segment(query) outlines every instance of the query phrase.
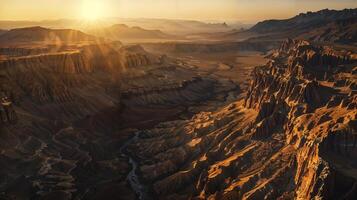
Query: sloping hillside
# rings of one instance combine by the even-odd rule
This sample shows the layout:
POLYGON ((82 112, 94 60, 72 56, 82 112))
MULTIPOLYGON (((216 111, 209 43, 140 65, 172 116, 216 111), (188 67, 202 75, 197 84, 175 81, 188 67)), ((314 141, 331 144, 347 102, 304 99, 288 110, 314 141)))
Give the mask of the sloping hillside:
POLYGON ((7 43, 30 42, 57 42, 55 41, 62 42, 73 42, 88 41, 92 41, 96 39, 94 36, 89 35, 77 30, 67 29, 49 29, 41 27, 30 27, 24 28, 13 29, 4 33, 0 35, 0 43, 7 43))
POLYGON ((327 42, 349 43, 351 44, 357 42, 357 17, 353 18, 352 18, 337 20, 329 23, 324 26, 306 32, 299 35, 298 38, 306 39, 314 41, 327 42))
POLYGON ((264 40, 283 40, 288 37, 293 38, 304 39, 321 42, 355 43, 357 42, 357 9, 333 10, 329 10, 325 9, 317 12, 313 12, 303 13, 289 19, 279 20, 268 20, 260 22, 247 31, 237 31, 233 33, 231 32, 222 37, 228 39, 235 39, 246 38, 248 34, 252 39, 261 41, 264 40))
POLYGON ((293 30, 298 31, 304 31, 314 29, 318 27, 326 26, 326 24, 333 22, 337 20, 343 20, 357 17, 357 9, 347 9, 338 11, 336 10, 330 10, 327 9, 316 12, 303 13, 296 16, 292 18, 284 20, 269 20, 263 21, 258 23, 249 30, 262 33, 264 32, 280 32, 293 30))

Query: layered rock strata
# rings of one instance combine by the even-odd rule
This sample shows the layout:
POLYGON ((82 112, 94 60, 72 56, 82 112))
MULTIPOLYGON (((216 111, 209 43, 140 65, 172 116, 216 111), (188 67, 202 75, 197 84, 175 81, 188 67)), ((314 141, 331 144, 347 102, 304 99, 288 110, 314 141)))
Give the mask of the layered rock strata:
POLYGON ((356 171, 357 141, 356 126, 357 106, 355 65, 357 64, 356 53, 323 46, 316 46, 306 41, 288 40, 269 56, 270 60, 266 65, 255 69, 252 74, 252 80, 245 99, 214 112, 204 112, 194 116, 191 120, 166 122, 159 125, 156 128, 140 132, 140 138, 128 148, 140 163, 139 173, 143 182, 151 187, 152 194, 160 199, 353 199, 357 198, 356 186, 357 182, 356 171))

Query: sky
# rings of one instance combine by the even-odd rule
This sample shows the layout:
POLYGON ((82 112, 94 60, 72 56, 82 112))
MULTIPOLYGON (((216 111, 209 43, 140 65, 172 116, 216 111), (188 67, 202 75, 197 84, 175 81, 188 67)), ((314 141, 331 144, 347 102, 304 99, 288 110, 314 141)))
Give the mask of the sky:
POLYGON ((357 8, 357 0, 0 0, 0 20, 33 20, 72 19, 85 19, 92 20, 100 18, 113 17, 136 18, 158 18, 181 19, 189 19, 209 21, 215 20, 222 21, 239 21, 254 22, 266 19, 282 19, 291 17, 299 13, 309 11, 315 11, 327 8, 332 9, 357 8))

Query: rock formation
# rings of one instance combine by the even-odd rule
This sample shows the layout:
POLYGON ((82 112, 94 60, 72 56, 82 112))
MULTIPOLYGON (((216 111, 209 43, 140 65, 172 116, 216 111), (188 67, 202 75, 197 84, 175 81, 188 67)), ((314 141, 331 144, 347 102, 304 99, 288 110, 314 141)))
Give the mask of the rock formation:
MULTIPOLYGON (((268 63, 253 69, 249 86, 238 96, 243 90, 227 76, 211 71, 220 70, 217 66, 208 70, 203 66, 195 66, 170 56, 159 56, 149 53, 139 45, 124 45, 119 42, 99 41, 87 41, 85 36, 69 40, 63 35, 60 43, 42 40, 56 31, 36 27, 24 30, 7 31, 7 39, 10 33, 23 39, 23 31, 32 31, 38 34, 13 45, 0 46, 0 167, 0 199, 136 199, 138 189, 154 199, 357 199, 356 157, 357 153, 356 117, 357 113, 357 54, 351 49, 344 49, 339 46, 320 46, 304 40, 287 40, 278 48, 267 55, 268 63)), ((231 48, 267 51, 272 43, 262 44, 247 41, 228 44, 176 44, 164 43, 157 46, 188 53, 224 52, 231 48)), ((238 67, 233 64, 220 72, 238 73, 229 69, 238 67)), ((251 68, 243 68, 246 74, 251 68)))
POLYGON ((13 102, 7 97, 2 97, 1 100, 0 118, 0 123, 12 123, 16 122, 17 118, 17 116, 12 104, 13 102))
MULTIPOLYGON (((219 93, 220 95, 235 88, 230 84, 227 90, 214 79, 200 76, 196 71, 178 65, 174 59, 149 53, 138 45, 125 46, 119 42, 100 41, 90 42, 64 40, 60 43, 46 41, 36 42, 53 31, 46 29, 40 29, 40 36, 35 36, 25 43, 12 41, 10 45, 0 46, 0 199, 135 199, 134 192, 127 183, 126 177, 131 171, 130 160, 123 149, 124 144, 138 130, 133 128, 147 127, 169 119, 176 119, 185 114, 190 115, 186 110, 198 103, 209 100, 219 93)), ((22 33, 18 37, 25 37, 22 33)), ((35 32, 39 31, 36 27, 35 32)))
POLYGON ((33 51, 25 51, 25 56, 17 54, 23 53, 15 50, 5 51, 12 56, 0 61, 0 65, 3 83, 2 87, 4 92, 12 92, 16 98, 23 98, 27 95, 30 95, 34 101, 43 103, 52 101, 59 102, 66 102, 74 100, 76 95, 70 91, 69 87, 82 87, 88 80, 87 78, 93 74, 99 72, 110 73, 117 76, 124 71, 124 69, 153 64, 158 61, 153 57, 144 52, 128 51, 122 48, 121 44, 95 44, 85 45, 74 50, 60 48, 61 52, 51 52, 51 49, 45 49, 38 54, 34 55, 27 55, 39 51, 36 49, 33 51))
POLYGON ((311 45, 308 41, 294 40, 287 40, 274 52, 269 56, 270 60, 265 66, 257 67, 252 73, 252 80, 246 98, 215 112, 204 112, 196 115, 190 120, 161 123, 156 128, 140 132, 140 139, 130 145, 129 150, 140 164, 139 172, 144 182, 150 186, 152 195, 162 199, 353 199, 357 198, 356 186, 357 182, 356 169, 357 136, 356 132, 357 98, 354 86, 357 80, 353 71, 357 63, 356 54, 352 52, 337 50, 332 47, 311 45))

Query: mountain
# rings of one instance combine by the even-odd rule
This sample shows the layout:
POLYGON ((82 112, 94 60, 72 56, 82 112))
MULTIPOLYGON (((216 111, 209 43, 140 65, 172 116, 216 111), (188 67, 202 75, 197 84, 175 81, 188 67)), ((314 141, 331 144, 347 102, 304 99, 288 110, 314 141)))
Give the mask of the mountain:
POLYGON ((35 21, 31 21, 11 20, 0 20, 0 28, 3 29, 9 29, 20 28, 38 26, 49 28, 55 28, 60 29, 69 28, 74 29, 80 26, 84 23, 83 22, 79 20, 67 19, 58 19, 54 20, 49 20, 35 21))
POLYGON ((130 27, 124 24, 117 24, 106 28, 97 29, 89 31, 89 33, 90 33, 97 36, 114 40, 138 39, 165 39, 174 38, 174 36, 166 34, 159 30, 148 30, 138 27, 130 27))
POLYGON ((308 39, 319 41, 334 42, 357 42, 357 9, 331 10, 326 9, 317 12, 313 12, 303 13, 296 16, 292 18, 284 20, 268 20, 258 23, 248 31, 266 35, 272 34, 286 36, 308 39))
POLYGON ((304 33, 298 34, 298 38, 311 40, 314 41, 318 41, 322 42, 329 41, 327 42, 349 43, 356 43, 357 41, 357 17, 353 18, 352 18, 336 20, 325 25, 308 31, 304 33))
POLYGON ((160 30, 166 33, 177 35, 181 35, 197 33, 212 32, 218 32, 227 31, 231 29, 231 27, 225 23, 209 23, 200 21, 192 20, 165 19, 161 19, 139 18, 138 19, 132 18, 115 18, 107 20, 109 21, 117 23, 125 24, 129 26, 136 26, 141 27, 145 29, 149 29, 160 30))
POLYGON ((304 39, 313 41, 324 42, 353 43, 357 43, 357 9, 331 10, 326 9, 321 11, 313 12, 303 13, 289 19, 277 20, 267 20, 259 22, 248 30, 241 30, 227 33, 219 36, 221 38, 236 40, 240 40, 249 38, 256 41, 273 40, 278 40, 282 41, 287 38, 304 39))
MULTIPOLYGON (((96 28, 99 26, 102 28, 117 24, 125 24, 131 27, 140 27, 144 29, 153 30, 160 30, 166 33, 177 35, 190 33, 219 32, 227 31, 233 28, 225 23, 209 23, 200 21, 192 20, 164 19, 136 18, 105 18, 99 20, 95 22, 85 22, 80 20, 68 19, 49 20, 37 21, 0 21, 0 29, 10 29, 26 27, 39 26, 49 28, 71 29, 75 29, 85 31, 96 28)), ((235 24, 233 27, 236 28, 235 24)))
POLYGON ((292 18, 284 20, 269 20, 263 21, 258 23, 249 30, 262 33, 265 32, 270 32, 287 31, 296 30, 301 31, 315 29, 320 27, 325 26, 330 23, 339 20, 344 20, 352 18, 357 18, 357 9, 334 10, 325 9, 320 11, 314 12, 303 13, 296 16, 292 18))
POLYGON ((77 30, 67 29, 51 29, 40 27, 29 27, 25 28, 12 29, 0 35, 0 42, 3 43, 29 42, 69 42, 90 41, 94 41, 96 38, 93 36, 89 35, 77 30))

